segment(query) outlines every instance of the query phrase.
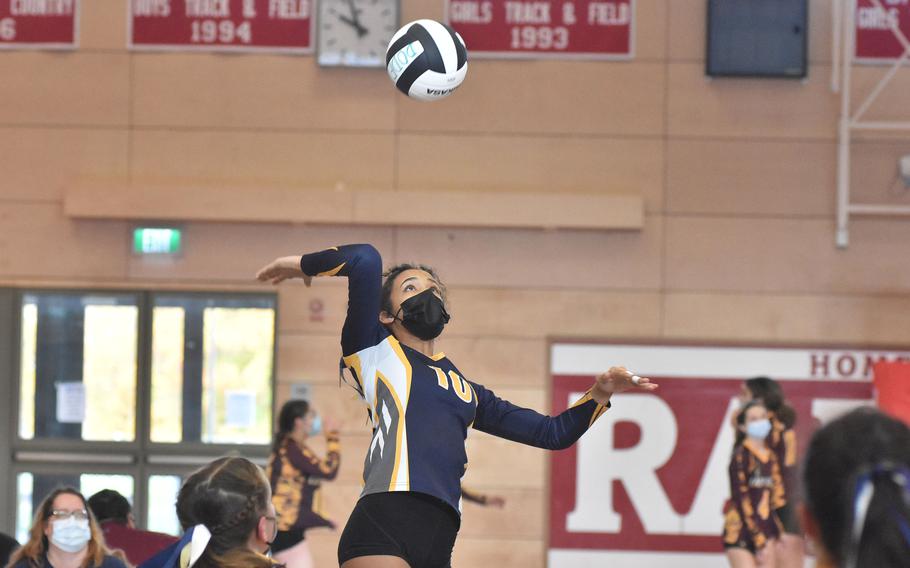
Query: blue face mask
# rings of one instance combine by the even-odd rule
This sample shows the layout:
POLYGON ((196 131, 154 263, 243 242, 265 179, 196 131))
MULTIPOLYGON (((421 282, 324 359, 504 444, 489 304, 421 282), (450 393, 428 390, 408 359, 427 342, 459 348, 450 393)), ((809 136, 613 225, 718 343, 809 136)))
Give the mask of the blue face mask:
POLYGON ((310 435, 319 435, 322 431, 322 421, 320 415, 316 415, 313 419, 311 423, 310 431, 310 435))
POLYGON ((746 432, 749 438, 760 440, 764 440, 770 434, 772 427, 771 423, 769 419, 765 419, 761 420, 758 420, 748 423, 746 427, 746 432))

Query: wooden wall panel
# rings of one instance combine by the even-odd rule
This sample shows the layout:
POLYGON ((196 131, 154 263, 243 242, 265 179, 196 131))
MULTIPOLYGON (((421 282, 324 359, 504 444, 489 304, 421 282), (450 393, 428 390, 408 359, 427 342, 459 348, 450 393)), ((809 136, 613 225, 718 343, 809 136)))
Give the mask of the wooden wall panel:
POLYGON ((846 251, 833 247, 834 225, 831 220, 688 218, 673 218, 668 221, 667 282, 669 289, 693 291, 728 291, 885 294, 904 293, 910 288, 910 266, 900 260, 905 257, 910 236, 910 224, 899 220, 865 219, 851 221, 851 234, 856 237, 846 251))
POLYGON ((458 538, 466 538, 496 535, 500 538, 538 539, 543 534, 548 524, 546 518, 547 497, 545 492, 537 489, 521 489, 506 487, 487 488, 473 485, 466 478, 464 485, 483 494, 504 497, 505 507, 483 506, 465 501, 462 510, 462 523, 458 538))
POLYGON ((904 156, 910 154, 910 138, 902 141, 879 142, 873 141, 857 141, 852 145, 850 167, 851 201, 855 203, 892 204, 905 206, 910 204, 910 192, 899 174, 899 160, 904 156))
POLYGON ((716 293, 674 293, 667 294, 665 301, 665 325, 663 335, 672 338, 726 341, 817 343, 885 344, 890 345, 910 343, 910 326, 906 325, 910 302, 905 296, 785 295, 778 294, 716 293))
POLYGON ((663 163, 662 141, 655 139, 637 139, 590 137, 578 138, 487 135, 444 135, 416 134, 401 134, 398 149, 398 185, 401 189, 426 191, 435 189, 480 192, 598 193, 624 195, 640 195, 646 198, 646 210, 658 210, 662 207, 663 163))
POLYGON ((548 291, 528 289, 512 290, 472 288, 452 290, 453 319, 447 332, 457 336, 487 336, 521 338, 548 337, 600 337, 620 334, 630 336, 652 336, 659 331, 659 294, 643 292, 603 292, 568 290, 548 291))
POLYGON ((199 182, 223 182, 227 185, 288 185, 324 189, 342 188, 367 189, 390 189, 393 184, 394 147, 392 138, 379 134, 332 132, 306 133, 254 131, 220 131, 216 130, 194 131, 157 129, 143 130, 134 131, 132 145, 132 172, 135 179, 153 182, 167 180, 177 184, 199 182))
POLYGON ((840 97, 830 92, 829 67, 818 64, 806 81, 754 79, 721 79, 709 80, 704 74, 704 66, 699 63, 672 63, 669 72, 668 129, 672 136, 699 137, 812 139, 831 140, 835 138, 840 97))
POLYGON ((483 537, 464 537, 458 539, 453 556, 452 566, 474 567, 479 566, 495 566, 499 567, 510 566, 526 568, 542 568, 546 566, 545 557, 545 544, 543 538, 527 539, 502 539, 491 535, 483 537))
POLYGON ((824 216, 830 219, 834 214, 834 190, 836 186, 836 144, 829 142, 746 141, 675 139, 670 141, 667 154, 668 170, 667 209, 673 213, 696 213, 718 215, 824 216))
MULTIPOLYGON (((280 334, 281 340, 278 346, 277 375, 279 381, 291 383, 298 382, 305 382, 309 384, 320 384, 337 385, 338 375, 338 360, 341 354, 340 329, 333 334, 319 335, 287 333, 280 334)), ((318 317, 319 309, 310 312, 313 316, 318 317)))
POLYGON ((635 26, 633 52, 635 60, 654 60, 663 61, 667 58, 668 22, 671 0, 647 0, 635 3, 635 26))
POLYGON ((0 178, 0 196, 4 199, 31 201, 61 200, 66 186, 81 176, 112 176, 125 177, 128 173, 128 131, 119 129, 56 128, 35 128, 7 127, 0 130, 0 153, 3 157, 3 174, 0 178))
POLYGON ((168 53, 142 53, 134 56, 134 120, 140 125, 188 127, 303 129, 322 129, 342 131, 388 131, 395 125, 394 98, 396 93, 384 70, 343 70, 318 68, 313 57, 273 55, 245 55, 168 53))
POLYGON ((446 285, 482 285, 491 287, 604 289, 609 288, 634 289, 655 289, 659 287, 662 229, 659 218, 647 216, 643 232, 565 231, 524 231, 409 229, 399 229, 398 248, 399 256, 435 266, 446 285))
POLYGON ((0 91, 0 125, 90 125, 96 127, 124 126, 128 123, 130 102, 129 75, 129 59, 126 54, 116 53, 14 51, 3 53, 0 62, 0 75, 3 79, 3 87, 0 91))
POLYGON ((125 50, 127 45, 127 11, 128 3, 121 0, 90 0, 79 2, 79 51, 92 50, 125 50))
POLYGON ((111 222, 75 222, 64 217, 59 203, 0 202, 0 276, 5 278, 44 279, 79 278, 101 287, 108 281, 123 280, 126 272, 126 258, 129 246, 127 226, 123 223, 111 222))

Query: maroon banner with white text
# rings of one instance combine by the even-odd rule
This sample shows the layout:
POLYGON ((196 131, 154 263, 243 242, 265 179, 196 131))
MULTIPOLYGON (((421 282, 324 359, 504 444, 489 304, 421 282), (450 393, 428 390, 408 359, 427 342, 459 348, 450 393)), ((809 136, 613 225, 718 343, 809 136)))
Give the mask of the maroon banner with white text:
POLYGON ((874 351, 862 349, 824 349, 665 345, 555 343, 551 347, 552 413, 561 412, 588 389, 597 373, 614 365, 623 365, 661 384, 655 393, 629 393, 613 396, 613 405, 572 448, 551 454, 549 568, 563 568, 583 566, 661 566, 715 568, 726 567, 721 542, 723 504, 729 496, 728 465, 734 441, 731 419, 739 405, 737 398, 744 379, 765 374, 780 381, 786 397, 797 413, 798 447, 801 455, 818 425, 851 408, 873 403, 872 370, 877 361, 910 360, 910 351, 874 351))
POLYGON ((0 48, 17 48, 74 49, 77 45, 77 33, 79 7, 78 0, 0 0, 0 48))
POLYGON ((446 20, 464 39, 470 57, 535 58, 551 57, 597 59, 628 59, 633 56, 635 0, 446 0, 446 20))
POLYGON ((904 47, 891 29, 894 22, 905 37, 910 38, 910 0, 880 0, 882 9, 878 8, 872 0, 858 0, 855 18, 855 56, 858 60, 870 62, 882 61, 886 62, 900 57, 904 52, 904 47))
POLYGON ((129 29, 129 44, 132 49, 228 51, 264 51, 290 53, 311 53, 312 49, 314 0, 130 0, 129 29))

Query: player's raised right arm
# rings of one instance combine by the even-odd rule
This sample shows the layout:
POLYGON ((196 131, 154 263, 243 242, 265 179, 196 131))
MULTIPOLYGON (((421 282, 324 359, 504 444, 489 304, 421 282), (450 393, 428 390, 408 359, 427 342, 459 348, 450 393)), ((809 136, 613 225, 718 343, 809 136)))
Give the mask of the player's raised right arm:
POLYGON ((342 332, 342 349, 345 356, 372 345, 375 341, 379 320, 382 260, 378 251, 370 244, 355 244, 333 247, 319 252, 298 256, 280 257, 262 268, 257 274, 257 280, 276 284, 290 278, 302 278, 308 286, 312 277, 329 276, 346 276, 349 281, 349 296, 347 316, 342 332))

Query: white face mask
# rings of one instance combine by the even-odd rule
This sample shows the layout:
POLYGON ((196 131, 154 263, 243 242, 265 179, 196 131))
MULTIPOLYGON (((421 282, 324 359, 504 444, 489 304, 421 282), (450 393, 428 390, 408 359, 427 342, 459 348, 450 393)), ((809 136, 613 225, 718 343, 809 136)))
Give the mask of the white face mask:
POLYGON ((763 440, 768 436, 771 431, 772 427, 771 423, 769 419, 761 419, 763 420, 758 420, 748 423, 746 427, 746 433, 750 438, 758 440, 763 440))
POLYGON ((72 553, 78 552, 84 549, 91 537, 88 518, 79 520, 71 517, 63 520, 56 520, 52 521, 53 531, 50 540, 54 545, 65 552, 72 553))

